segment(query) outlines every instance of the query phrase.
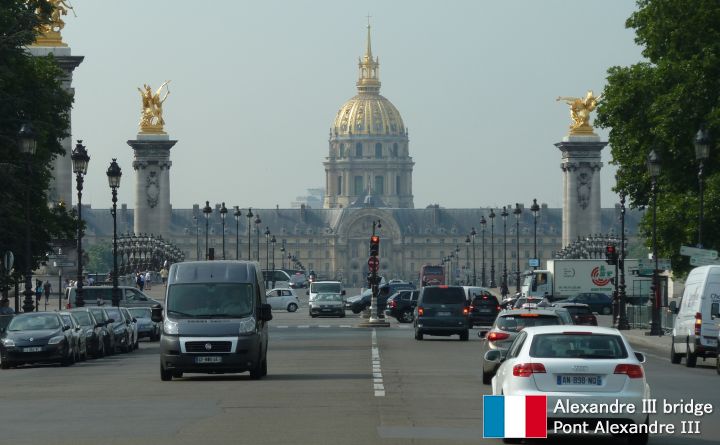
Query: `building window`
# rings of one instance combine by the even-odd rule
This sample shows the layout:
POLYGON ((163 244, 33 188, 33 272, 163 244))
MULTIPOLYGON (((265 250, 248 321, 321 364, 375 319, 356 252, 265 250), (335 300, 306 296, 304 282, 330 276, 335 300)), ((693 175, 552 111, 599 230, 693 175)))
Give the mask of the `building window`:
POLYGON ((344 143, 341 143, 339 147, 339 157, 342 158, 345 156, 345 147, 344 143))
POLYGON ((393 149, 392 154, 394 157, 398 157, 398 144, 396 143, 393 144, 393 149))
POLYGON ((384 193, 384 177, 382 176, 375 176, 375 180, 374 189, 375 193, 378 194, 383 195, 384 193))
POLYGON ((354 179, 354 195, 361 195, 363 192, 363 176, 355 176, 354 179))
POLYGON ((362 143, 357 143, 355 149, 355 156, 358 157, 362 157, 363 155, 362 143))
POLYGON ((342 176, 338 176, 337 179, 337 193, 338 195, 342 195, 342 176))
POLYGON ((376 143, 375 146, 375 158, 379 159, 382 158, 382 146, 380 143, 376 143))
POLYGON ((401 195, 401 178, 398 174, 398 176, 396 176, 396 185, 395 190, 396 188, 396 193, 398 196, 401 195))

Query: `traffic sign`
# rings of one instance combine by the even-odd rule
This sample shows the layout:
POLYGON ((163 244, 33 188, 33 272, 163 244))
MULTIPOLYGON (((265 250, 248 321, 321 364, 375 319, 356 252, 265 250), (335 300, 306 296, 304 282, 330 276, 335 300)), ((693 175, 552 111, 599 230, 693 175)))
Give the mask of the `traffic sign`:
POLYGON ((377 272, 378 270, 379 265, 379 261, 377 257, 370 257, 368 260, 368 266, 370 271, 373 272, 377 272))
POLYGON ((688 256, 701 258, 702 257, 713 259, 713 260, 718 258, 718 251, 714 250, 696 248, 682 245, 680 250, 680 254, 684 256, 688 256))
MULTIPOLYGON (((638 269, 641 274, 648 274, 652 273, 655 267, 655 262, 651 259, 638 259, 638 269)), ((671 270, 671 263, 670 259, 664 259, 660 258, 658 261, 658 270, 671 270)))
POLYGON ((535 258, 528 259, 529 267, 539 267, 539 259, 535 258))
POLYGON ((720 265, 720 260, 716 259, 712 259, 708 257, 704 257, 692 256, 690 258, 690 264, 693 266, 716 265, 720 265))
POLYGON ((54 267, 73 267, 75 266, 75 262, 73 261, 54 261, 53 264, 54 267))

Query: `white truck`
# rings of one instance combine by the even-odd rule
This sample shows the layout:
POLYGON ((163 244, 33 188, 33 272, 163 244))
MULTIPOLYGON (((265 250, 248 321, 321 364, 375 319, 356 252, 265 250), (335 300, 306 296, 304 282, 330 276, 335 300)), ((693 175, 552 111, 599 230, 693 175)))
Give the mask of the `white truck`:
MULTIPOLYGON (((568 298, 579 293, 598 292, 612 296, 614 288, 615 266, 606 263, 605 259, 561 259, 557 260, 548 260, 545 269, 530 270, 525 273, 521 291, 522 295, 543 297, 547 294, 553 300, 568 298)), ((638 275, 638 259, 625 259, 625 274, 626 294, 630 303, 640 304, 646 301, 650 292, 651 277, 638 275)))

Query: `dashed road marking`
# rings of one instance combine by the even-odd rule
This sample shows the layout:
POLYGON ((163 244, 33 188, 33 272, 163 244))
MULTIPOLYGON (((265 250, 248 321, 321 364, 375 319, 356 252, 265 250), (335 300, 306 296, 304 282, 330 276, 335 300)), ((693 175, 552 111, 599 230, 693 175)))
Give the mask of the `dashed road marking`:
POLYGON ((372 329, 371 354, 371 361, 373 376, 373 392, 376 397, 385 397, 385 389, 382 376, 381 367, 381 363, 378 345, 377 342, 377 337, 376 330, 372 329))

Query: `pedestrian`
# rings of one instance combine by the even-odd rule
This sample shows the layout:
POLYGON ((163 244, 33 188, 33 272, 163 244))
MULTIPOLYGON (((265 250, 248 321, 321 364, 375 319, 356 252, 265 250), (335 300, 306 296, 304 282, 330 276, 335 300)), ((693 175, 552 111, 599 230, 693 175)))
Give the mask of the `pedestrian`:
POLYGON ((36 280, 35 296, 36 298, 36 311, 39 311, 39 306, 40 302, 43 292, 42 281, 40 280, 36 280))
POLYGON ((151 288, 152 276, 150 271, 147 271, 144 278, 144 285, 145 289, 150 290, 151 288))
POLYGON ((43 286, 43 289, 45 297, 45 300, 46 306, 49 301, 52 289, 52 285, 50 281, 46 280, 43 286))
POLYGON ((136 283, 139 290, 142 291, 144 290, 144 274, 143 274, 140 272, 138 272, 136 276, 136 283))
POLYGON ((95 282, 94 277, 90 275, 88 275, 88 279, 87 280, 88 286, 94 286, 95 282))
POLYGON ((0 301, 0 315, 10 315, 14 314, 14 310, 13 308, 9 306, 9 300, 4 298, 0 301))
POLYGON ((160 272, 161 277, 164 287, 168 286, 167 285, 168 271, 165 266, 163 266, 160 272))

